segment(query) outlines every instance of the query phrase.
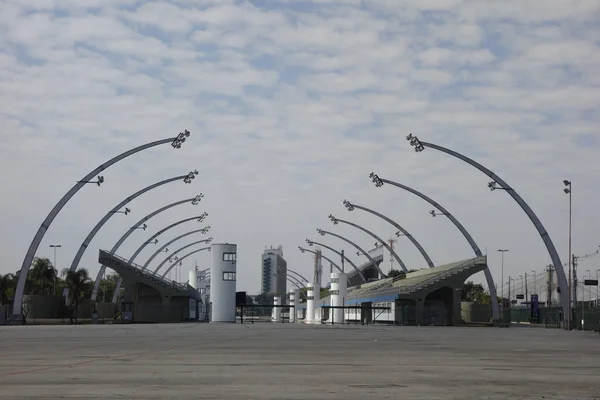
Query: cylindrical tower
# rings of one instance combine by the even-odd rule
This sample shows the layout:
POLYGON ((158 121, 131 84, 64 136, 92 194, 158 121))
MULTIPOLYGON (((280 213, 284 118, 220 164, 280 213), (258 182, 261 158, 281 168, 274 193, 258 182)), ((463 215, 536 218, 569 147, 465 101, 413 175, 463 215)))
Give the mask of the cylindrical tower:
POLYGON ((197 280, 198 278, 196 269, 193 269, 189 271, 188 278, 188 284, 192 287, 197 290, 198 289, 197 280))
POLYGON ((305 323, 311 323, 314 321, 315 313, 315 302, 314 298, 315 288, 315 283, 307 283, 307 299, 306 306, 305 323))
POLYGON ((299 300, 300 296, 299 295, 300 291, 299 289, 295 289, 289 292, 289 301, 288 303, 290 307, 289 312, 289 322, 295 322, 297 317, 297 306, 298 306, 300 302, 299 300))
POLYGON ((237 245, 233 244, 211 244, 211 264, 210 297, 211 305, 210 318, 211 322, 230 322, 235 323, 236 319, 236 275, 237 253, 237 245))
MULTIPOLYGON (((330 289, 331 306, 338 307, 343 307, 347 296, 347 277, 345 273, 333 272, 331 275, 331 291, 330 289)), ((332 309, 331 316, 331 323, 343 323, 344 319, 344 309, 340 308, 341 309, 332 309)))
POLYGON ((272 322, 281 322, 282 315, 282 308, 280 307, 276 307, 282 305, 282 298, 278 296, 274 296, 274 305, 277 306, 273 308, 272 317, 272 322))
POLYGON ((320 299, 320 285, 313 283, 307 283, 307 303, 305 323, 313 323, 320 318, 320 309, 318 315, 316 312, 316 308, 320 299))

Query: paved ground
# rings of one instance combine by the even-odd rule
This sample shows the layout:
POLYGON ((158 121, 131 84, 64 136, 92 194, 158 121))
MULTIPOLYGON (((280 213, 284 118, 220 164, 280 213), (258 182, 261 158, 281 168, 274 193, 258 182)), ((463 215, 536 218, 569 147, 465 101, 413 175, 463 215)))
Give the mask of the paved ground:
POLYGON ((216 325, 210 324, 59 326, 0 327, 0 399, 215 399, 224 400, 247 399, 461 399, 600 399, 600 338, 597 334, 526 328, 480 328, 321 326, 261 323, 252 325, 216 325))

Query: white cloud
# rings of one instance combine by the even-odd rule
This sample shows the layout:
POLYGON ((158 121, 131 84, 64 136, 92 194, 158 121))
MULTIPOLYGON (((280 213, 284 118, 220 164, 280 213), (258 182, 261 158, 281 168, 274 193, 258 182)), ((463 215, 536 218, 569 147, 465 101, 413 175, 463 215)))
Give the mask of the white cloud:
MULTIPOLYGON (((372 239, 346 227, 331 227, 326 218, 330 212, 360 223, 387 238, 395 229, 363 213, 348 214, 340 203, 345 197, 393 216, 422 242, 436 262, 443 263, 470 256, 469 247, 449 224, 428 218, 428 204, 389 186, 375 190, 367 176, 372 171, 422 190, 453 210, 482 246, 511 248, 506 275, 542 268, 549 262, 544 246, 524 214, 502 193, 487 191, 487 178, 462 162, 431 150, 415 154, 403 138, 411 131, 426 140, 465 152, 500 174, 529 200, 564 255, 566 209, 560 181, 567 178, 577 182, 575 253, 595 248, 600 212, 593 205, 599 194, 593 184, 598 173, 598 63, 597 28, 586 22, 597 21, 598 3, 589 1, 402 1, 353 1, 273 2, 268 10, 261 2, 207 1, 199 2, 71 1, 6 1, 0 14, 0 169, 0 185, 6 193, 0 203, 0 239, 7 249, 0 273, 16 270, 39 223, 71 184, 108 158, 145 142, 174 135, 186 127, 193 135, 178 152, 166 146, 135 155, 105 171, 105 186, 84 188, 56 219, 37 254, 49 256, 47 244, 60 241, 59 267, 67 266, 83 239, 104 213, 130 194, 154 182, 198 168, 200 175, 191 187, 172 183, 131 203, 135 220, 164 204, 204 191, 205 203, 193 210, 208 210, 212 234, 219 240, 240 244, 240 290, 258 290, 258 255, 266 245, 282 243, 290 268, 309 274, 311 259, 295 250, 305 237, 315 238, 315 227, 332 228, 368 248, 372 239)), ((97 271, 97 248, 108 248, 134 220, 116 215, 101 231, 85 255, 82 265, 97 271)), ((156 218, 149 226, 152 232, 193 211, 183 207, 156 218)), ((424 267, 422 257, 406 243, 398 243, 407 264, 424 267)), ((150 233, 138 232, 121 250, 128 256, 150 233)), ((498 277, 498 257, 489 255, 493 273, 498 277)), ((343 248, 342 244, 325 238, 331 245, 343 248)))

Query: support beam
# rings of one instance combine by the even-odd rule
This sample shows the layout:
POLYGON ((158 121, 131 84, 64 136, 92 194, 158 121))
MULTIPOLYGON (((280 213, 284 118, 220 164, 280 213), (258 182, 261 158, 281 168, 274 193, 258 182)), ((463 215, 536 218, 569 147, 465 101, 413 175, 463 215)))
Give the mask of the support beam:
MULTIPOLYGON (((203 239, 205 240, 196 241, 186 245, 178 249, 173 252, 162 261, 154 271, 153 274, 156 275, 163 265, 174 258, 177 254, 184 250, 188 249, 188 248, 201 243, 206 243, 212 240, 213 239, 203 239)), ((176 261, 175 264, 177 263, 176 261)))
MULTIPOLYGON (((199 222, 201 222, 209 215, 205 212, 200 215, 184 219, 176 222, 164 228, 156 233, 148 240, 143 243, 136 251, 128 261, 131 265, 136 258, 147 245, 155 240, 159 236, 163 233, 179 225, 189 221, 196 220, 199 222)), ((119 279, 116 285, 114 295, 113 293, 112 303, 116 303, 121 286, 122 282, 122 278, 119 279)))
MULTIPOLYGON (((337 238, 349 244, 355 248, 364 255, 366 256, 369 261, 382 277, 386 275, 382 271, 378 265, 374 260, 369 253, 355 243, 344 237, 335 233, 323 230, 324 229, 317 228, 317 232, 322 236, 329 235, 337 238)), ((348 258, 344 256, 345 260, 348 258)), ((345 271, 340 271, 343 272, 345 271)))
POLYGON ((367 281, 364 275, 360 269, 344 254, 335 249, 324 244, 312 241, 308 239, 306 239, 306 241, 309 246, 316 245, 323 247, 337 254, 348 262, 358 274, 361 278, 364 283, 368 282, 367 281))
MULTIPOLYGON (((196 233, 206 234, 209 231, 205 228, 194 230, 193 231, 187 232, 173 239, 162 246, 150 257, 142 267, 142 270, 145 270, 154 259, 156 257, 162 252, 169 246, 175 242, 181 239, 196 233)), ((209 238, 202 241, 208 244, 212 241, 212 237, 209 238)))
POLYGON ((141 190, 128 197, 118 204, 103 217, 90 232, 80 247, 70 267, 70 271, 76 271, 80 261, 87 248, 97 233, 112 216, 136 198, 149 191, 171 182, 184 180, 188 176, 187 174, 160 181, 141 190))
MULTIPOLYGON (((347 221, 339 219, 330 214, 329 217, 335 226, 339 223, 343 223, 356 228, 368 234, 383 245, 390 253, 396 260, 401 267, 405 272, 408 271, 407 267, 394 250, 382 239, 370 231, 354 223, 347 221)), ((386 277, 386 274, 382 274, 383 277, 386 277)))
MULTIPOLYGON (((167 205, 154 211, 141 219, 129 229, 127 231, 115 244, 110 251, 111 254, 116 253, 125 240, 135 231, 139 229, 146 222, 155 216, 173 207, 191 202, 194 205, 198 204, 203 196, 203 194, 200 194, 195 197, 178 201, 167 205)), ((104 276, 106 270, 106 266, 102 265, 97 275, 91 297, 91 301, 96 301, 100 283, 104 276)))
MULTIPOLYGON (((18 315, 22 315, 22 303, 27 276, 38 248, 45 234, 53 221, 62 209, 75 194, 88 182, 100 173, 116 163, 136 153, 159 145, 171 143, 175 149, 182 147, 180 146, 191 133, 187 130, 177 136, 148 143, 125 152, 115 157, 104 163, 89 173, 72 187, 59 201, 53 208, 44 220, 35 235, 27 251, 20 270, 19 277, 15 291, 13 307, 13 314, 18 315)), ((99 178, 98 182, 101 183, 99 178)))
POLYGON ((176 263, 180 263, 184 260, 192 255, 205 250, 210 250, 210 247, 205 247, 200 249, 192 251, 181 258, 171 265, 165 272, 162 277, 165 278, 166 274, 175 266, 178 264, 176 263))
MULTIPOLYGON (((333 261, 329 258, 321 254, 321 257, 332 264, 338 271, 343 273, 344 272, 338 265, 338 264, 333 261)), ((309 249, 303 248, 300 246, 298 246, 298 248, 302 253, 306 252, 311 253, 316 255, 316 251, 311 250, 309 249)))
MULTIPOLYGON (((459 221, 446 209, 434 200, 422 193, 410 187, 387 179, 380 178, 377 174, 372 173, 369 175, 376 187, 381 187, 384 183, 392 185, 407 191, 421 198, 436 208, 452 222, 463 235, 471 247, 477 257, 482 257, 483 255, 480 249, 469 233, 459 221)), ((488 288, 489 287, 492 306, 492 315, 494 320, 500 319, 500 309, 497 297, 496 289, 493 277, 488 266, 484 271, 488 288)))
POLYGON ((391 219, 380 213, 369 208, 352 203, 344 199, 344 204, 349 211, 353 211, 355 209, 363 210, 379 217, 394 226, 399 231, 395 234, 400 237, 400 232, 410 240, 413 244, 419 251, 423 257, 430 268, 435 267, 432 261, 427 253, 417 240, 407 231, 401 226, 391 219))

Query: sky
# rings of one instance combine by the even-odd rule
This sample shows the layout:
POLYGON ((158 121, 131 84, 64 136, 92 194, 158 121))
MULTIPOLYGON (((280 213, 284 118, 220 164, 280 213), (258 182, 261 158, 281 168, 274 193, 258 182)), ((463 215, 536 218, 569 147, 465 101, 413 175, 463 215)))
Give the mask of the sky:
MULTIPOLYGON (((131 214, 115 214, 94 238, 80 264, 95 276, 98 270, 98 249, 109 249, 130 226, 158 207, 203 193, 201 204, 178 206, 148 221, 148 230, 135 232, 117 252, 128 258, 149 236, 177 220, 208 212, 206 221, 185 223, 159 237, 160 245, 187 231, 210 225, 209 235, 188 236, 178 247, 211 235, 215 241, 238 244, 238 290, 259 291, 261 256, 265 246, 282 246, 289 268, 309 277, 313 259, 296 248, 309 238, 346 251, 358 265, 366 260, 338 239, 318 236, 317 227, 337 233, 370 250, 374 239, 350 226, 330 224, 329 214, 361 225, 387 240, 396 230, 383 220, 360 210, 348 212, 342 203, 345 199, 387 215, 408 230, 439 265, 474 256, 466 241, 446 218, 429 216, 430 205, 411 194, 389 185, 376 189, 368 177, 370 172, 415 188, 442 204, 466 227, 480 247, 489 253, 488 263, 498 287, 502 277, 499 248, 510 249, 505 255, 504 280, 532 270, 541 271, 551 260, 541 238, 521 208, 503 191, 487 189, 488 177, 458 159, 430 148, 416 154, 405 139, 407 134, 461 152, 494 171, 518 191, 540 218, 565 263, 568 257, 568 197, 563 192, 563 179, 573 181, 573 253, 594 253, 600 244, 599 172, 600 127, 600 2, 593 0, 510 0, 477 2, 457 0, 265 0, 261 1, 5 0, 0 2, 0 221, 0 274, 18 270, 36 230, 57 201, 81 178, 108 159, 147 142, 172 137, 187 128, 192 135, 177 151, 167 144, 131 156, 104 171, 104 185, 87 185, 75 195, 50 226, 36 255, 54 259, 49 244, 62 244, 57 253, 57 269, 69 266, 86 235, 109 210, 135 192, 158 181, 199 170, 193 184, 168 183, 130 202, 131 214)), ((395 247, 409 268, 426 268, 425 260, 405 237, 395 247)), ((209 268, 209 253, 202 252, 183 263, 181 276, 194 266, 209 268)), ((582 261, 581 270, 600 268, 600 257, 582 261)), ((138 258, 143 262, 158 248, 151 244, 138 258)), ((473 279, 485 281, 481 272, 473 279)))

